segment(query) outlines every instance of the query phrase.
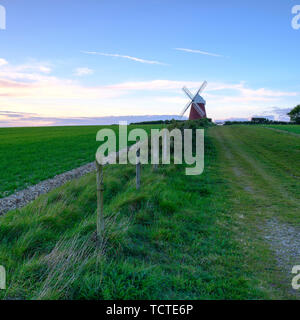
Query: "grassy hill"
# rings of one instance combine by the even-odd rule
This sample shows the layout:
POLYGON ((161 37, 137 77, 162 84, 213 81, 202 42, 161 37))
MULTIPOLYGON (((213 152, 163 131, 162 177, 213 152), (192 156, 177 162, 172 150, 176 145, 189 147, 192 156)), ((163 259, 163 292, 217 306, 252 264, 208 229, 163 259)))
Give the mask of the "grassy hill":
POLYGON ((200 176, 184 176, 184 166, 178 165, 161 166, 157 172, 153 172, 151 166, 143 166, 141 191, 135 189, 135 167, 115 165, 105 168, 105 195, 104 204, 106 231, 103 243, 98 247, 95 241, 96 219, 96 183, 94 173, 73 181, 41 197, 25 208, 11 212, 0 218, 0 263, 6 267, 8 290, 0 292, 2 298, 8 299, 242 299, 287 298, 296 296, 290 289, 290 280, 283 269, 278 266, 276 252, 266 238, 268 230, 264 227, 267 220, 276 217, 280 223, 300 224, 297 211, 299 185, 298 181, 299 137, 285 135, 260 127, 235 126, 231 127, 216 127, 208 129, 205 144, 205 172, 200 176))

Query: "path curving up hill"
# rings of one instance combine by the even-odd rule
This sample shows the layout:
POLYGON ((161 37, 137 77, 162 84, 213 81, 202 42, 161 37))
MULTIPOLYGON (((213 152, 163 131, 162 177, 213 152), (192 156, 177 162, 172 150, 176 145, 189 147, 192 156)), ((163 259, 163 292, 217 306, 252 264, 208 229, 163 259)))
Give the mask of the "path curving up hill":
POLYGON ((235 126, 225 126, 212 129, 211 134, 215 141, 222 159, 222 170, 228 181, 233 194, 231 201, 233 205, 232 213, 240 219, 241 229, 244 234, 237 235, 247 241, 246 246, 254 246, 261 263, 261 274, 266 273, 266 278, 270 277, 269 285, 275 287, 282 292, 298 296, 298 292, 292 289, 291 282, 294 275, 290 272, 294 265, 300 265, 300 241, 299 237, 300 229, 300 172, 299 135, 291 135, 261 127, 235 126), (277 278, 276 283, 270 283, 277 278), (270 254, 269 260, 266 258, 270 254))

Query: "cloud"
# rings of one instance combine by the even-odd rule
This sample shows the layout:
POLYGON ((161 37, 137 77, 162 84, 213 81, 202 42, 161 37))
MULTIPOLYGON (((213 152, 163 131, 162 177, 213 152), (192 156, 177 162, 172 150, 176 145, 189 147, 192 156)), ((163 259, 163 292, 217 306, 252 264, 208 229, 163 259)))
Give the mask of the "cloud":
POLYGON ((222 55, 208 52, 199 50, 184 48, 175 48, 175 50, 191 53, 195 53, 205 55, 216 57, 223 57, 222 55))
POLYGON ((2 112, 0 109, 0 118, 4 116, 8 118, 23 118, 27 116, 34 116, 35 114, 23 112, 18 112, 3 110, 2 112))
POLYGON ((272 111, 275 113, 279 115, 286 115, 294 108, 290 107, 292 108, 284 108, 274 107, 273 106, 272 111))
POLYGON ((173 95, 175 96, 161 96, 155 97, 152 99, 160 103, 162 102, 165 103, 171 103, 175 105, 178 104, 180 104, 184 106, 186 104, 187 100, 184 96, 179 96, 173 95))
POLYGON ((128 124, 135 122, 152 121, 162 120, 181 119, 178 115, 139 115, 117 116, 95 117, 45 117, 38 114, 22 112, 0 111, 0 127, 23 126, 57 126, 90 125, 106 125, 117 124, 121 121, 127 121, 128 124))
MULTIPOLYGON (((142 115, 149 112, 153 115, 168 114, 173 115, 179 113, 187 101, 181 89, 185 84, 193 93, 197 90, 203 81, 194 81, 159 79, 144 81, 129 81, 107 85, 90 86, 81 84, 79 80, 67 79, 51 75, 36 67, 47 64, 37 63, 28 64, 36 68, 24 68, 24 64, 15 66, 7 64, 0 68, 0 110, 9 110, 13 112, 24 112, 39 114, 43 119, 45 125, 56 123, 49 120, 49 118, 59 118, 72 117, 79 118, 83 115, 87 117, 110 116, 124 116, 129 114, 142 115), (50 122, 46 122, 46 117, 50 122)), ((202 95, 207 102, 208 116, 214 119, 222 119, 232 117, 246 118, 256 113, 260 115, 262 111, 267 110, 269 114, 276 114, 270 109, 276 105, 280 108, 296 105, 300 97, 300 92, 276 90, 268 88, 252 88, 244 82, 229 83, 225 82, 210 82, 202 95)), ((3 121, 8 121, 9 117, 6 117, 3 121)), ((17 123, 18 119, 14 116, 17 123)))
POLYGON ((161 65, 165 65, 167 64, 158 61, 150 60, 143 59, 131 56, 125 55, 115 54, 98 52, 82 51, 82 53, 93 55, 99 55, 104 56, 121 58, 128 59, 133 61, 142 63, 147 64, 161 65))
POLYGON ((289 121, 290 119, 288 115, 287 114, 292 110, 292 106, 291 108, 285 108, 273 107, 269 110, 264 112, 263 114, 272 113, 275 117, 276 120, 281 121, 289 121))
POLYGON ((3 88, 21 88, 29 86, 27 85, 29 84, 23 83, 22 83, 15 81, 3 79, 0 79, 0 89, 3 88))
MULTIPOLYGON (((210 82, 204 92, 208 96, 222 99, 222 102, 226 100, 230 102, 232 101, 239 102, 240 100, 255 101, 259 100, 262 101, 270 101, 282 97, 294 97, 299 95, 299 92, 291 92, 267 89, 264 88, 254 89, 247 87, 245 82, 235 83, 210 82), (218 90, 222 94, 216 95, 208 92, 217 92, 218 90), (224 94, 225 90, 230 91, 230 95, 228 92, 224 94), (232 95, 234 92, 236 95, 232 95)), ((198 89, 202 82, 203 81, 186 81, 164 80, 152 80, 150 81, 127 82, 106 86, 107 89, 115 89, 127 91, 135 90, 136 91, 142 90, 149 91, 181 90, 184 85, 192 89, 198 89)))
POLYGON ((26 64, 15 67, 14 70, 17 72, 29 71, 30 72, 40 72, 46 74, 47 74, 51 73, 52 69, 48 66, 40 64, 36 64, 34 63, 32 64, 26 64))
POLYGON ((91 69, 86 67, 83 67, 75 69, 74 74, 77 76, 81 76, 90 75, 94 73, 94 70, 91 69))
POLYGON ((106 88, 122 90, 138 90, 153 91, 158 90, 156 91, 175 90, 180 90, 181 92, 181 88, 185 85, 190 87, 191 88, 197 88, 203 83, 201 82, 185 81, 167 80, 157 79, 159 80, 141 81, 136 81, 120 83, 115 84, 107 86, 106 87, 106 88))
POLYGON ((23 80, 27 82, 42 81, 53 79, 56 78, 48 75, 52 70, 47 63, 39 63, 34 61, 26 64, 16 65, 12 65, 7 62, 0 67, 0 79, 8 79, 16 81, 23 80))
POLYGON ((294 92, 288 92, 276 90, 271 90, 263 88, 257 89, 252 89, 243 87, 239 89, 244 96, 250 96, 248 95, 259 97, 268 97, 275 98, 287 96, 296 96, 300 93, 294 92))
POLYGON ((8 64, 8 63, 5 59, 1 58, 0 59, 0 67, 4 65, 8 64))

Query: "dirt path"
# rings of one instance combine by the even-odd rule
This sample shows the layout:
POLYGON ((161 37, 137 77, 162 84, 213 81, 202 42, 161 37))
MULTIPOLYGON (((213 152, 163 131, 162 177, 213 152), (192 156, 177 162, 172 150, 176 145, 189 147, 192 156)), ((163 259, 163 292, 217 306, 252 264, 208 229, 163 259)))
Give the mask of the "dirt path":
MULTIPOLYGON (((291 272, 293 265, 300 265, 300 243, 299 236, 300 230, 299 217, 300 199, 295 190, 295 186, 299 185, 299 177, 294 171, 287 159, 282 159, 262 144, 267 138, 263 136, 260 138, 262 131, 253 131, 253 140, 248 136, 250 128, 219 127, 211 130, 211 134, 215 141, 221 155, 224 174, 229 179, 234 196, 232 200, 235 213, 240 216, 245 217, 243 229, 249 228, 248 245, 260 245, 260 237, 269 248, 276 261, 276 266, 271 268, 279 283, 275 283, 277 290, 281 290, 283 296, 287 294, 299 297, 299 293, 291 288, 291 280, 293 276, 291 272)), ((266 265, 265 270, 271 267, 266 265)))
POLYGON ((53 189, 58 187, 64 184, 69 181, 80 177, 95 170, 95 163, 93 162, 67 172, 58 175, 51 179, 46 180, 15 193, 7 197, 0 199, 0 215, 2 215, 9 211, 24 207, 26 205, 30 202, 34 200, 39 196, 43 194, 47 193, 53 189))
POLYGON ((284 130, 273 128, 271 128, 266 126, 265 128, 264 126, 264 128, 278 132, 283 133, 289 134, 295 136, 300 137, 300 134, 292 132, 286 131, 288 130, 284 130))
MULTIPOLYGON (((17 192, 9 196, 4 198, 0 198, 0 216, 11 210, 19 209, 25 206, 34 200, 41 195, 47 193, 52 190, 56 188, 61 186, 67 182, 81 177, 96 170, 95 162, 92 162, 74 169, 55 176, 54 178, 48 179, 37 184, 29 187, 23 190, 17 192)), ((115 153, 110 154, 107 159, 121 156, 123 154, 127 153, 127 148, 115 153)), ((134 148, 135 144, 130 147, 134 148)))

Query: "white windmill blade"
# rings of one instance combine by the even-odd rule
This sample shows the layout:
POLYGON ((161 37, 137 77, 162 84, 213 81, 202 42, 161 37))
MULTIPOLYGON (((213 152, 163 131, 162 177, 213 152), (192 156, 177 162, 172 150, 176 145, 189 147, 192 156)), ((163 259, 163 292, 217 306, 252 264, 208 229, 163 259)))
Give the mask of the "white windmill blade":
POLYGON ((188 103, 184 108, 180 114, 180 117, 183 117, 184 113, 185 113, 192 103, 192 101, 188 102, 188 103))
POLYGON ((191 100, 193 100, 194 97, 192 93, 184 86, 182 89, 191 100))
POLYGON ((204 117, 205 115, 205 114, 202 109, 198 106, 198 104, 194 102, 193 105, 199 114, 204 117))
POLYGON ((197 92, 195 96, 195 97, 199 94, 201 94, 207 85, 207 81, 204 81, 203 83, 197 92))

